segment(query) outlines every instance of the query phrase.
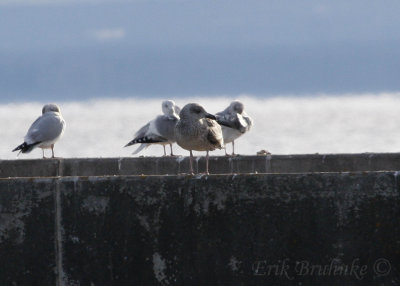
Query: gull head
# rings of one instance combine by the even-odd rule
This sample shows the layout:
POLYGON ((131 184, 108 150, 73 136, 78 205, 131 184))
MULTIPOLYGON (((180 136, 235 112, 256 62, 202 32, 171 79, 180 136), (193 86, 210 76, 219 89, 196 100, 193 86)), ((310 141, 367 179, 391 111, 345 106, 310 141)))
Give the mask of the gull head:
POLYGON ((244 110, 244 106, 243 103, 237 100, 233 101, 232 101, 230 105, 230 110, 234 112, 235 113, 242 114, 244 110))
POLYGON ((174 114, 177 118, 179 116, 179 112, 176 111, 179 110, 179 107, 176 106, 174 101, 170 100, 167 100, 162 102, 162 109, 163 113, 167 116, 174 116, 174 114))
POLYGON ((211 114, 206 112, 204 108, 200 105, 196 103, 189 103, 184 106, 180 113, 180 117, 182 118, 194 120, 198 120, 203 118, 207 118, 211 119, 216 120, 215 116, 211 114))
POLYGON ((42 110, 42 114, 46 113, 47 112, 55 112, 60 113, 60 107, 59 109, 58 105, 54 104, 50 103, 52 104, 47 104, 43 106, 42 110))

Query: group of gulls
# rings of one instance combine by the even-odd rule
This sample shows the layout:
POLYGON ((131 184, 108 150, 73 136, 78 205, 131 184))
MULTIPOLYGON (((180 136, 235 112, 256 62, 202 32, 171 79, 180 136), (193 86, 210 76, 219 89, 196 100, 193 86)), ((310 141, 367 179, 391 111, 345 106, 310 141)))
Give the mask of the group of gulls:
MULTIPOLYGON (((163 115, 159 115, 153 120, 149 122, 137 131, 134 138, 125 147, 136 144, 140 144, 133 154, 138 153, 152 144, 159 144, 163 146, 164 150, 164 157, 166 154, 165 146, 169 145, 173 157, 172 144, 176 142, 181 147, 190 152, 190 173, 193 174, 193 156, 192 151, 206 151, 206 174, 208 174, 208 169, 209 151, 225 148, 225 154, 228 155, 224 144, 232 143, 232 155, 235 155, 234 150, 234 141, 246 132, 252 127, 253 123, 252 119, 248 116, 244 110, 244 105, 239 101, 234 101, 224 110, 214 115, 209 113, 200 105, 196 103, 192 103, 186 104, 181 110, 172 100, 162 101, 162 107, 163 115)), ((24 142, 13 150, 27 153, 37 147, 42 148, 44 158, 44 149, 52 149, 52 158, 54 158, 54 143, 63 135, 66 125, 59 108, 56 104, 46 104, 42 110, 42 115, 33 122, 24 138, 24 142)))

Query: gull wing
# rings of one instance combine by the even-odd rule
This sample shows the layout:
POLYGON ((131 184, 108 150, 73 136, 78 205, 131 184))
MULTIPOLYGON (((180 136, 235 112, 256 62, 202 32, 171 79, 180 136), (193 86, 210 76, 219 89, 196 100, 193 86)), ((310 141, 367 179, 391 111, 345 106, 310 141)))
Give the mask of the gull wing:
POLYGON ((29 144, 33 144, 37 142, 41 142, 50 141, 55 139, 60 136, 64 129, 65 123, 56 113, 52 112, 48 112, 36 119, 29 129, 25 137, 25 142, 29 144))

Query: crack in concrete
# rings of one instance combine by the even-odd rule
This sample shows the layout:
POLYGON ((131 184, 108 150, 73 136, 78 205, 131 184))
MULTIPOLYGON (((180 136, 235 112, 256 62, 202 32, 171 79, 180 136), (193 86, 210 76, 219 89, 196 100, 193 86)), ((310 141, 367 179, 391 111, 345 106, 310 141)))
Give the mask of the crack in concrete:
POLYGON ((62 160, 59 160, 58 168, 57 173, 58 177, 55 182, 54 196, 55 208, 55 245, 56 279, 56 286, 65 286, 65 281, 64 277, 65 277, 63 266, 62 237, 62 228, 61 199, 60 188, 62 177, 62 160))

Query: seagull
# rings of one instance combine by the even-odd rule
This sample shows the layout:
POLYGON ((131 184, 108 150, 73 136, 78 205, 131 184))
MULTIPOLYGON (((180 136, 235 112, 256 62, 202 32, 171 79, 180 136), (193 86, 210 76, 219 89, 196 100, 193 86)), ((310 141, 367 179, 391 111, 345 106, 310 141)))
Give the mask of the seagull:
POLYGON ((134 144, 141 143, 141 145, 133 152, 133 156, 138 153, 152 144, 161 144, 164 149, 164 157, 166 154, 165 145, 170 145, 171 152, 171 156, 174 156, 172 149, 172 143, 176 142, 175 135, 175 126, 179 118, 180 107, 176 106, 174 101, 170 100, 162 101, 162 110, 165 115, 159 115, 153 120, 149 122, 135 133, 135 138, 128 143, 124 147, 130 146, 134 144))
POLYGON ((185 105, 180 113, 180 118, 175 128, 177 144, 184 149, 190 151, 190 173, 193 174, 193 157, 192 150, 199 151, 206 151, 206 174, 209 174, 208 170, 209 152, 218 148, 220 149, 224 147, 224 144, 221 127, 216 121, 216 117, 214 115, 207 113, 201 105, 194 103, 190 103, 185 105))
POLYGON ((60 108, 55 104, 46 104, 42 109, 42 115, 33 122, 24 138, 24 142, 11 151, 16 151, 20 150, 19 154, 20 153, 28 153, 37 147, 42 148, 43 158, 47 158, 44 155, 44 149, 52 149, 52 158, 54 158, 54 145, 57 140, 61 138, 65 130, 66 124, 60 112, 60 108))
MULTIPOLYGON (((232 156, 235 156, 234 149, 234 141, 245 133, 250 130, 253 125, 253 121, 247 114, 244 110, 244 106, 242 102, 236 100, 231 102, 231 103, 224 111, 216 113, 218 123, 222 125, 222 131, 225 144, 232 143, 232 156)), ((225 147, 225 155, 229 155, 227 153, 225 147)))

